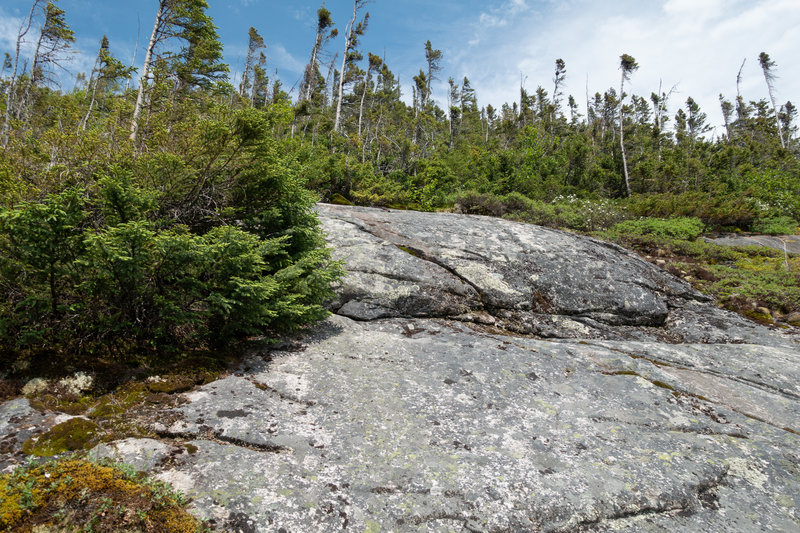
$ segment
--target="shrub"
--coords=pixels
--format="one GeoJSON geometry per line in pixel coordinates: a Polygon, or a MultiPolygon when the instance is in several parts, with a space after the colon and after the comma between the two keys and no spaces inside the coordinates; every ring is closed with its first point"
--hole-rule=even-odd
{"type": "Polygon", "coordinates": [[[693,217],[698,218],[707,225],[713,227],[734,227],[747,230],[761,211],[757,201],[744,195],[729,195],[700,192],[688,192],[690,193],[675,194],[636,195],[624,201],[623,206],[632,216],[665,218],[672,217],[693,217]]]}
{"type": "Polygon", "coordinates": [[[629,220],[618,223],[611,228],[612,232],[620,234],[639,235],[650,235],[673,238],[692,241],[698,238],[704,232],[704,224],[698,218],[688,217],[678,217],[680,218],[666,219],[647,218],[636,220],[629,220]]]}
{"type": "Polygon", "coordinates": [[[140,217],[143,210],[130,207],[146,204],[127,180],[115,181],[115,195],[102,194],[92,203],[83,190],[75,189],[47,197],[40,203],[28,203],[0,211],[0,343],[9,349],[44,348],[82,352],[146,350],[163,352],[202,347],[218,347],[246,336],[270,334],[294,329],[326,316],[322,302],[331,295],[330,283],[338,274],[338,266],[331,264],[316,228],[316,218],[300,205],[250,214],[249,225],[259,224],[251,232],[227,223],[197,234],[180,225],[165,227],[140,217]]]}
{"type": "Polygon", "coordinates": [[[552,203],[533,200],[519,193],[514,192],[501,196],[471,192],[459,196],[455,202],[455,210],[464,213],[488,215],[508,218],[545,226],[582,231],[589,231],[606,227],[625,218],[625,213],[608,200],[597,201],[578,198],[574,196],[556,197],[552,203]]]}
{"type": "Polygon", "coordinates": [[[797,221],[790,217],[786,216],[779,217],[775,217],[765,218],[758,220],[753,224],[752,231],[765,234],[774,235],[791,235],[797,233],[799,225],[797,221]]]}

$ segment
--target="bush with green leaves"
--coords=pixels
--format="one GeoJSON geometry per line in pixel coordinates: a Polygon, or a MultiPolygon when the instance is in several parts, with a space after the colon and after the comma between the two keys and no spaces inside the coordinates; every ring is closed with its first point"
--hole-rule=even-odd
{"type": "Polygon", "coordinates": [[[190,159],[171,158],[185,170],[185,176],[164,177],[165,169],[152,161],[165,161],[164,155],[139,158],[133,171],[111,166],[86,189],[75,187],[0,211],[0,347],[11,350],[38,349],[87,353],[174,352],[187,349],[221,347],[248,336],[281,334],[325,317],[324,301],[332,295],[330,286],[340,273],[339,265],[331,261],[313,207],[315,197],[302,186],[297,165],[268,134],[270,116],[251,109],[238,115],[225,135],[225,167],[214,169],[220,156],[202,152],[221,149],[200,144],[195,165],[190,159]]]}
{"type": "Polygon", "coordinates": [[[582,199],[573,195],[556,197],[552,202],[544,202],[531,199],[519,193],[515,192],[500,196],[487,193],[473,193],[460,194],[455,201],[455,209],[459,212],[503,217],[545,226],[581,231],[589,231],[607,227],[626,218],[626,214],[609,200],[597,200],[582,199]]]}
{"type": "Polygon", "coordinates": [[[627,220],[614,225],[610,230],[611,232],[624,235],[651,235],[692,241],[698,238],[703,232],[705,227],[700,219],[692,217],[679,217],[670,219],[645,218],[636,220],[627,220]]]}
{"type": "Polygon", "coordinates": [[[755,222],[752,227],[752,231],[759,233],[773,235],[792,235],[800,231],[800,224],[793,218],[786,216],[772,217],[760,219],[755,222]]]}
{"type": "Polygon", "coordinates": [[[699,218],[702,222],[711,227],[748,229],[760,212],[760,208],[756,200],[745,195],[734,195],[722,193],[700,192],[689,192],[678,194],[666,194],[636,195],[624,201],[623,206],[632,216],[669,218],[674,217],[690,217],[699,218]]]}

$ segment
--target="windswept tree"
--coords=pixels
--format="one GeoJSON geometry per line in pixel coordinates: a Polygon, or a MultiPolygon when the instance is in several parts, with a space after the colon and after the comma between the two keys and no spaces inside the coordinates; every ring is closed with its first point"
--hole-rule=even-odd
{"type": "MultiPolygon", "coordinates": [[[[240,85],[239,93],[242,98],[247,98],[251,96],[251,90],[254,90],[253,83],[254,71],[259,59],[259,54],[263,55],[262,51],[266,46],[262,37],[254,27],[250,27],[248,34],[249,38],[248,43],[248,50],[245,62],[245,66],[240,85]]],[[[251,103],[253,99],[250,97],[251,103]]]]}
{"type": "Polygon", "coordinates": [[[728,140],[732,140],[732,133],[731,124],[733,112],[733,104],[728,100],[720,93],[719,98],[721,110],[728,140]]]}
{"type": "Polygon", "coordinates": [[[176,92],[182,92],[194,86],[204,88],[209,87],[212,81],[225,76],[229,68],[222,61],[222,47],[212,20],[206,13],[208,6],[206,0],[159,0],[158,7],[150,39],[147,46],[139,84],[139,88],[130,126],[130,139],[136,141],[138,136],[140,115],[143,108],[156,63],[168,65],[178,81],[175,86],[176,92]],[[179,49],[175,43],[179,43],[183,46],[179,49]]]}
{"type": "Polygon", "coordinates": [[[32,68],[29,82],[26,86],[21,102],[17,110],[17,116],[22,117],[28,113],[28,106],[30,106],[33,88],[39,85],[49,85],[57,83],[55,69],[64,69],[62,62],[66,59],[64,54],[68,51],[71,45],[75,40],[74,33],[66,23],[64,10],[60,9],[51,1],[44,6],[44,18],[41,30],[34,52],[32,68]]]}
{"type": "Polygon", "coordinates": [[[563,94],[562,89],[563,84],[566,78],[566,66],[564,60],[559,58],[555,62],[555,71],[553,81],[554,85],[553,100],[553,114],[552,121],[555,122],[555,114],[559,113],[561,98],[563,94]]]}
{"type": "Polygon", "coordinates": [[[86,114],[80,124],[79,129],[84,131],[91,115],[98,100],[98,96],[108,91],[113,91],[120,80],[124,79],[128,80],[136,69],[133,67],[126,67],[110,53],[109,46],[109,42],[106,36],[104,35],[101,42],[96,59],[87,87],[87,94],[91,100],[86,114]]]}
{"type": "Polygon", "coordinates": [[[323,5],[317,12],[317,28],[314,45],[313,44],[310,60],[305,69],[302,83],[300,87],[299,101],[307,101],[312,99],[312,94],[319,85],[318,80],[321,76],[319,69],[319,57],[328,41],[334,38],[338,35],[338,30],[334,27],[334,22],[331,17],[331,13],[323,5]]]}
{"type": "Polygon", "coordinates": [[[427,66],[427,74],[426,78],[425,91],[422,97],[422,105],[423,109],[426,107],[430,99],[432,92],[432,85],[437,75],[441,70],[442,50],[433,49],[431,41],[427,40],[425,44],[425,54],[427,66]]]}
{"type": "MultiPolygon", "coordinates": [[[[10,66],[11,74],[7,87],[5,105],[4,120],[2,130],[2,143],[3,147],[7,146],[9,138],[10,121],[15,109],[16,92],[18,76],[20,75],[19,68],[19,63],[22,47],[26,37],[30,31],[37,11],[44,2],[44,0],[34,0],[27,18],[23,19],[17,34],[15,53],[13,60],[13,65],[10,66]]],[[[4,62],[4,66],[11,57],[7,54],[4,62]]]]}
{"type": "Polygon", "coordinates": [[[787,101],[782,107],[780,115],[780,118],[787,144],[791,142],[797,129],[795,123],[798,113],[797,107],[793,105],[791,101],[787,101]]]}
{"type": "Polygon", "coordinates": [[[782,147],[786,149],[786,144],[784,139],[783,130],[774,94],[774,82],[777,76],[774,71],[776,65],[767,53],[761,52],[759,56],[759,62],[763,72],[773,110],[779,138],[782,147]]]}
{"type": "Polygon", "coordinates": [[[366,13],[362,20],[356,23],[359,13],[368,2],[370,0],[354,0],[353,7],[353,14],[345,33],[345,44],[343,53],[342,64],[337,86],[337,96],[336,111],[334,125],[334,131],[339,132],[341,127],[341,112],[344,86],[346,82],[346,75],[348,66],[354,63],[355,56],[353,55],[359,39],[366,31],[369,19],[369,13],[366,13]]]}
{"type": "Polygon", "coordinates": [[[699,138],[706,133],[711,130],[711,126],[706,123],[707,118],[707,114],[701,111],[699,106],[693,98],[689,97],[686,102],[687,114],[686,121],[687,133],[689,137],[690,145],[692,149],[699,138]]]}
{"type": "Polygon", "coordinates": [[[54,69],[63,67],[61,62],[65,59],[64,55],[75,40],[74,33],[67,24],[65,18],[65,12],[52,2],[48,2],[45,7],[45,16],[40,35],[35,49],[31,75],[31,84],[44,83],[55,83],[54,69]]]}
{"type": "Polygon", "coordinates": [[[361,96],[359,108],[358,129],[359,139],[362,134],[362,124],[364,113],[364,108],[367,94],[370,90],[372,73],[376,71],[382,65],[382,60],[379,56],[369,53],[368,56],[368,67],[364,77],[363,88],[361,96]]]}
{"type": "Polygon", "coordinates": [[[461,110],[457,104],[460,100],[460,93],[458,84],[456,84],[454,79],[451,76],[448,81],[448,85],[449,89],[448,94],[448,108],[449,130],[449,147],[451,151],[454,146],[456,122],[460,118],[461,110]]]}
{"type": "Polygon", "coordinates": [[[624,85],[625,81],[629,81],[631,74],[637,70],[639,66],[633,57],[627,54],[620,55],[620,64],[621,76],[619,106],[619,122],[620,144],[621,152],[627,196],[631,196],[631,190],[624,140],[624,126],[623,103],[625,94],[624,91],[624,85]]]}

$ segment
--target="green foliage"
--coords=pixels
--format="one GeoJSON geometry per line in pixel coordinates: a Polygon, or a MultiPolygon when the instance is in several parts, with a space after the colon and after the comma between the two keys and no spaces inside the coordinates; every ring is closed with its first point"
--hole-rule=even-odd
{"type": "Polygon", "coordinates": [[[698,192],[690,192],[679,194],[635,195],[624,202],[624,208],[634,216],[645,217],[693,217],[698,218],[708,226],[719,228],[733,228],[748,229],[760,211],[759,206],[754,198],[738,195],[728,195],[698,192]]]}
{"type": "Polygon", "coordinates": [[[82,191],[74,189],[47,197],[43,203],[29,203],[0,212],[0,240],[3,256],[2,269],[6,301],[0,308],[0,325],[4,342],[9,348],[56,347],[99,350],[103,347],[124,350],[129,342],[141,349],[159,350],[222,345],[241,337],[289,330],[324,317],[321,301],[329,295],[329,286],[337,271],[328,266],[328,256],[314,230],[313,216],[298,208],[293,213],[276,208],[272,216],[289,215],[258,229],[274,235],[281,224],[287,223],[282,235],[265,238],[231,225],[219,225],[200,235],[179,226],[163,229],[142,218],[153,197],[130,185],[129,178],[101,178],[96,210],[104,216],[101,228],[81,224],[92,217],[82,191]]]}
{"type": "Polygon", "coordinates": [[[763,209],[771,215],[792,217],[796,219],[800,218],[800,173],[792,173],[769,169],[764,169],[748,174],[743,181],[751,187],[751,195],[763,203],[763,209]]]}
{"type": "Polygon", "coordinates": [[[625,235],[652,235],[692,241],[698,238],[703,232],[705,228],[704,224],[698,218],[686,217],[678,217],[680,218],[664,219],[649,218],[634,220],[626,220],[615,225],[609,230],[612,232],[625,235]]]}
{"type": "Polygon", "coordinates": [[[771,217],[757,220],[753,225],[752,231],[765,234],[774,235],[789,235],[796,234],[800,228],[800,224],[794,219],[787,216],[782,216],[780,217],[771,217]]]}
{"type": "Polygon", "coordinates": [[[532,200],[522,194],[516,193],[500,196],[485,194],[468,193],[458,197],[456,201],[456,210],[465,213],[498,216],[546,226],[581,231],[591,231],[609,226],[626,218],[626,214],[611,202],[603,200],[599,201],[580,199],[572,195],[565,197],[559,196],[551,203],[532,200]]]}
{"type": "MultiPolygon", "coordinates": [[[[262,37],[251,27],[245,73],[238,91],[227,82],[221,44],[205,0],[181,0],[168,3],[156,40],[158,45],[141,93],[121,88],[133,72],[113,57],[104,37],[92,73],[69,94],[51,89],[46,74],[61,58],[47,53],[40,64],[1,79],[0,172],[0,345],[10,349],[43,348],[85,351],[177,350],[222,344],[249,335],[261,335],[301,326],[323,315],[321,305],[339,269],[329,260],[312,206],[316,200],[427,210],[448,209],[499,216],[578,231],[595,231],[639,216],[670,221],[631,221],[615,227],[641,240],[673,236],[691,240],[706,225],[712,228],[784,232],[800,218],[800,151],[791,103],[777,110],[766,101],[723,100],[726,135],[707,140],[707,115],[691,96],[674,117],[667,116],[669,94],[627,95],[612,89],[588,97],[586,116],[580,115],[574,98],[561,92],[565,62],[558,62],[553,96],[541,86],[529,94],[523,87],[518,103],[482,107],[466,77],[460,91],[453,80],[446,109],[438,108],[429,86],[439,74],[441,55],[428,41],[412,104],[405,104],[397,77],[377,55],[350,50],[345,71],[330,74],[347,89],[330,97],[320,62],[325,44],[335,35],[329,11],[320,9],[314,58],[303,75],[300,101],[293,103],[278,80],[268,80],[262,37]],[[778,123],[786,130],[786,141],[778,137],[778,123]],[[625,162],[618,140],[624,134],[625,162]]],[[[74,39],[63,11],[48,7],[50,24],[40,25],[47,50],[63,51],[74,39]]],[[[622,84],[638,66],[632,56],[620,56],[622,84]]],[[[351,31],[361,36],[366,20],[351,31]]]]}

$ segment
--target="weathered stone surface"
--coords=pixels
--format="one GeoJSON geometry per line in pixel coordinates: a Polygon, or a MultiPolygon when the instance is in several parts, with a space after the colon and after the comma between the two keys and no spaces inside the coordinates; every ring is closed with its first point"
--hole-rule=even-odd
{"type": "Polygon", "coordinates": [[[663,325],[668,313],[667,297],[703,299],[687,285],[617,246],[555,230],[485,217],[436,213],[424,213],[322,205],[318,208],[336,256],[345,259],[352,274],[343,282],[337,313],[357,319],[374,319],[373,307],[395,310],[380,316],[432,316],[455,315],[464,312],[464,306],[473,309],[503,310],[583,317],[611,325],[663,325]],[[405,311],[409,304],[409,283],[435,300],[458,304],[419,307],[412,313],[405,311]],[[473,291],[460,289],[466,283],[473,291]],[[429,271],[435,271],[435,277],[427,277],[429,271]]]}
{"type": "Polygon", "coordinates": [[[760,246],[772,248],[794,254],[800,254],[800,235],[782,235],[778,236],[760,235],[739,235],[731,234],[714,238],[710,237],[704,237],[704,240],[710,243],[726,246],[760,246]]]}
{"type": "Polygon", "coordinates": [[[668,342],[735,342],[782,343],[781,337],[728,312],[706,304],[709,300],[684,282],[618,246],[556,230],[487,217],[321,205],[317,207],[336,258],[344,260],[348,273],[331,308],[338,314],[360,320],[393,317],[463,317],[480,312],[489,313],[495,325],[516,332],[550,338],[655,339],[668,342]]]}
{"type": "MultiPolygon", "coordinates": [[[[304,337],[251,355],[236,373],[186,394],[187,402],[167,413],[151,428],[171,445],[185,442],[186,449],[152,465],[157,476],[190,495],[194,512],[227,531],[397,531],[547,531],[713,532],[800,531],[800,346],[796,338],[720,310],[683,282],[615,246],[561,232],[489,218],[320,206],[320,215],[335,252],[350,273],[339,286],[334,316],[304,337]]],[[[24,403],[0,407],[0,425],[6,412],[27,411],[24,403]]]]}
{"type": "Polygon", "coordinates": [[[137,470],[143,472],[150,472],[173,452],[174,448],[164,442],[153,439],[138,439],[130,438],[110,443],[99,445],[90,450],[88,456],[93,460],[107,459],[132,466],[137,470]]]}
{"type": "Polygon", "coordinates": [[[29,401],[23,397],[0,404],[0,473],[5,473],[12,470],[26,459],[21,449],[23,444],[31,438],[40,435],[60,423],[73,417],[69,415],[54,413],[43,413],[31,407],[29,401]]]}
{"type": "Polygon", "coordinates": [[[465,325],[445,320],[394,319],[360,323],[336,316],[309,338],[305,351],[271,353],[271,359],[252,358],[240,374],[201,388],[181,410],[186,419],[169,430],[196,439],[197,453],[181,455],[176,466],[159,475],[193,497],[197,513],[220,524],[246,517],[257,531],[420,531],[566,531],[600,529],[671,531],[791,531],[800,529],[800,436],[800,355],[793,349],[744,345],[672,345],[642,342],[584,341],[547,341],[479,333],[465,325]]]}

